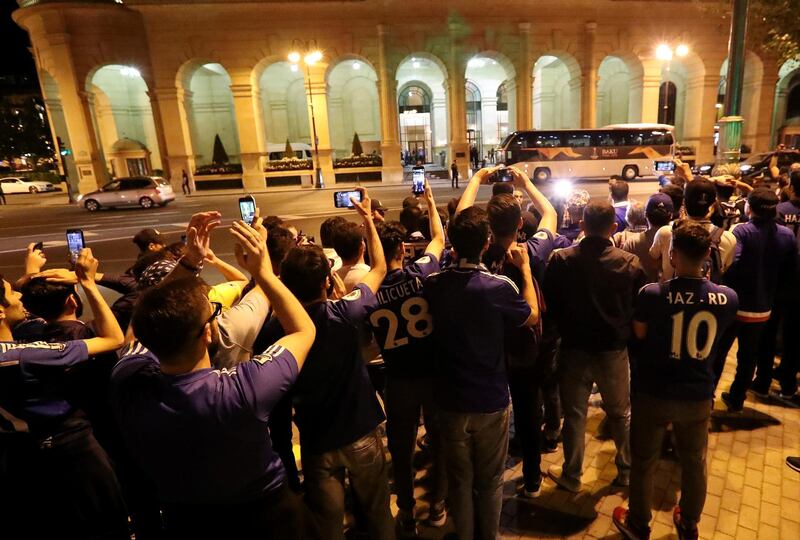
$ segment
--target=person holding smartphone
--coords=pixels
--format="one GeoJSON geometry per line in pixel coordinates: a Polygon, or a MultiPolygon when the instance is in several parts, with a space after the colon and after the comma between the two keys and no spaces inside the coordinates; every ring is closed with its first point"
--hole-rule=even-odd
{"type": "Polygon", "coordinates": [[[94,315],[95,337],[58,343],[17,343],[12,331],[27,318],[20,293],[13,291],[9,282],[0,278],[0,406],[12,416],[10,424],[19,432],[10,434],[18,443],[7,446],[5,475],[0,476],[0,503],[6,512],[24,525],[30,538],[81,537],[128,538],[127,514],[119,483],[106,453],[98,444],[84,415],[73,406],[64,391],[68,373],[94,356],[116,350],[123,344],[123,333],[95,284],[98,264],[90,249],[82,249],[76,261],[75,272],[94,315]]]}

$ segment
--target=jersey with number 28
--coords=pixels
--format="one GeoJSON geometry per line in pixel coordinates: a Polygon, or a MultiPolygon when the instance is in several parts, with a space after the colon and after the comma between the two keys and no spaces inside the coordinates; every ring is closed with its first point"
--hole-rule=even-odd
{"type": "Polygon", "coordinates": [[[439,270],[439,262],[434,255],[426,254],[415,261],[401,269],[390,271],[376,294],[379,306],[370,314],[368,319],[383,356],[389,375],[406,378],[427,377],[433,376],[433,367],[431,358],[432,344],[428,338],[433,330],[433,326],[428,304],[422,294],[422,283],[425,277],[439,270]]]}
{"type": "Polygon", "coordinates": [[[641,392],[664,399],[699,401],[712,398],[714,390],[714,357],[721,337],[735,319],[739,299],[733,289],[715,284],[704,278],[683,278],[679,277],[661,284],[649,284],[640,290],[636,303],[634,319],[647,324],[647,333],[640,353],[636,359],[633,371],[632,388],[634,392],[641,392]]]}

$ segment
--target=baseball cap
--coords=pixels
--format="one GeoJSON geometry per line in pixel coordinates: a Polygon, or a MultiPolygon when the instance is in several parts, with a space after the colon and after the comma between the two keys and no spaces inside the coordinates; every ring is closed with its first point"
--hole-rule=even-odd
{"type": "Polygon", "coordinates": [[[645,216],[661,214],[666,217],[671,217],[674,212],[674,205],[672,199],[667,195],[663,193],[656,193],[648,199],[645,209],[645,216]]]}
{"type": "Polygon", "coordinates": [[[177,261],[169,259],[155,262],[146,268],[143,272],[138,281],[138,287],[142,289],[159,284],[177,265],[177,261]]]}
{"type": "Polygon", "coordinates": [[[138,232],[133,238],[133,242],[139,247],[140,251],[145,251],[150,243],[166,245],[166,241],[158,230],[151,228],[147,228],[138,232]]]}
{"type": "Polygon", "coordinates": [[[379,199],[371,199],[371,211],[385,211],[388,209],[384,207],[379,199]]]}
{"type": "Polygon", "coordinates": [[[684,189],[684,203],[688,215],[692,217],[701,217],[707,215],[709,208],[716,202],[716,188],[714,183],[704,178],[697,178],[687,183],[684,189]]]}
{"type": "Polygon", "coordinates": [[[774,213],[779,200],[776,194],[770,189],[766,187],[760,187],[753,190],[748,196],[747,202],[753,212],[760,215],[774,213]]]}

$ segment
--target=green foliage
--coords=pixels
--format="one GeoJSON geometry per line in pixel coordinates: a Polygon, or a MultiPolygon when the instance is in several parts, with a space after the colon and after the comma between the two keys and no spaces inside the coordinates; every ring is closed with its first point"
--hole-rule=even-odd
{"type": "Polygon", "coordinates": [[[229,163],[229,157],[225,150],[224,146],[218,134],[215,137],[213,149],[212,162],[214,164],[225,164],[229,163]]]}
{"type": "Polygon", "coordinates": [[[360,156],[363,154],[363,150],[358,134],[354,132],[354,137],[352,142],[351,151],[351,156],[360,156]]]}
{"type": "Polygon", "coordinates": [[[800,13],[800,0],[751,0],[750,5],[748,23],[748,41],[754,46],[760,45],[764,50],[779,58],[782,62],[797,57],[800,53],[800,21],[798,17],[800,13]]]}

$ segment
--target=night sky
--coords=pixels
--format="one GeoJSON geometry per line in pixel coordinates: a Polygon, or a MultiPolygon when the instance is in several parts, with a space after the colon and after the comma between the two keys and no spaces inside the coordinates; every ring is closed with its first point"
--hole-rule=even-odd
{"type": "Polygon", "coordinates": [[[0,0],[0,74],[35,73],[33,60],[28,50],[29,40],[26,32],[14,23],[10,15],[18,6],[14,0],[0,0]]]}

